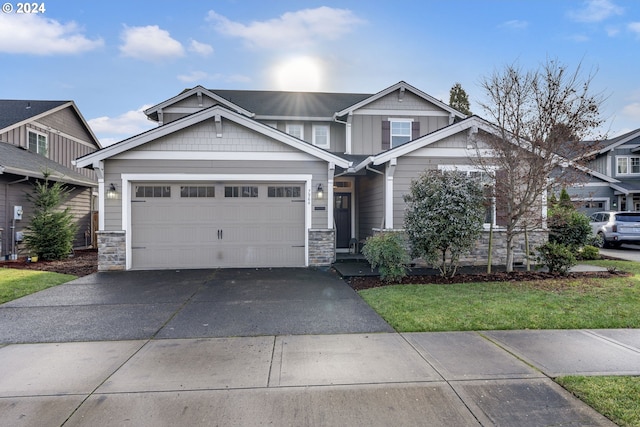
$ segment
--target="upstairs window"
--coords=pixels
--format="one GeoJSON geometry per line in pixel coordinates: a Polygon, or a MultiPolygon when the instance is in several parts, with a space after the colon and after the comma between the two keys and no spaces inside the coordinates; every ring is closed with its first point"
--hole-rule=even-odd
{"type": "Polygon", "coordinates": [[[304,139],[304,128],[302,124],[287,124],[286,129],[286,133],[299,139],[304,139]]]}
{"type": "Polygon", "coordinates": [[[622,156],[616,158],[617,162],[617,174],[621,175],[636,174],[640,174],[640,157],[636,156],[622,156]]]}
{"type": "Polygon", "coordinates": [[[328,125],[313,125],[313,145],[321,148],[330,149],[330,133],[328,125]]]}
{"type": "Polygon", "coordinates": [[[391,143],[391,148],[396,147],[410,141],[412,136],[412,120],[390,119],[391,143]]]}
{"type": "Polygon", "coordinates": [[[46,135],[39,133],[34,132],[29,130],[28,135],[28,150],[35,153],[42,155],[46,157],[48,156],[48,146],[47,139],[46,135]]]}

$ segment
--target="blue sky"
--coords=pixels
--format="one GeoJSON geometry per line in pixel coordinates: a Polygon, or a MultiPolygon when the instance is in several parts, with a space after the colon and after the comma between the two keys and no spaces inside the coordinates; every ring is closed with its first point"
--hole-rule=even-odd
{"type": "Polygon", "coordinates": [[[516,62],[524,69],[534,69],[549,59],[556,59],[573,70],[580,64],[584,77],[594,73],[591,90],[606,97],[603,111],[611,137],[640,127],[640,2],[633,0],[530,0],[508,1],[487,0],[305,1],[232,0],[198,1],[139,0],[127,1],[45,0],[43,13],[17,14],[18,2],[4,3],[3,10],[12,6],[11,13],[0,13],[0,98],[73,100],[103,143],[115,142],[153,127],[140,111],[199,84],[208,88],[302,90],[375,93],[402,80],[447,103],[451,86],[459,81],[470,97],[472,112],[484,115],[477,103],[484,97],[478,82],[492,73],[516,62]]]}

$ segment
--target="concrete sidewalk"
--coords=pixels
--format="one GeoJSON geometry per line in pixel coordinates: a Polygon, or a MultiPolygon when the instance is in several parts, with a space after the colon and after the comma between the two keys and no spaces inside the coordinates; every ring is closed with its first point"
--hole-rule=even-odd
{"type": "Polygon", "coordinates": [[[191,426],[316,425],[382,426],[395,425],[465,426],[490,425],[528,426],[557,425],[603,426],[614,425],[554,383],[549,377],[571,374],[600,375],[640,375],[640,330],[552,330],[431,333],[389,333],[165,339],[93,342],[10,344],[0,348],[0,410],[3,424],[15,426],[101,426],[124,425],[149,426],[187,425],[191,426]]]}

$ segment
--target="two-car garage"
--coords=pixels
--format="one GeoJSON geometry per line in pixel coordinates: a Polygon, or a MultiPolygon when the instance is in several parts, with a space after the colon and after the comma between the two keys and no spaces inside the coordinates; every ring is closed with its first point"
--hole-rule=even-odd
{"type": "Polygon", "coordinates": [[[305,267],[306,223],[306,182],[225,181],[180,181],[176,182],[142,181],[131,181],[128,186],[130,193],[129,202],[131,219],[130,258],[130,269],[206,268],[229,267],[305,267]]]}

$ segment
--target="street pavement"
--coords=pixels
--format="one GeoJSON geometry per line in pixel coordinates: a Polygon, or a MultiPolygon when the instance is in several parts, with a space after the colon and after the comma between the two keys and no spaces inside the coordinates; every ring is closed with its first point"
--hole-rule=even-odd
{"type": "Polygon", "coordinates": [[[480,426],[532,426],[553,425],[603,426],[614,425],[551,380],[561,375],[640,375],[640,329],[397,333],[359,301],[359,296],[331,271],[292,269],[283,271],[261,270],[108,273],[94,275],[0,306],[0,390],[0,425],[21,426],[176,426],[255,426],[261,425],[332,426],[480,426]],[[30,332],[27,327],[45,329],[30,332]]]}

